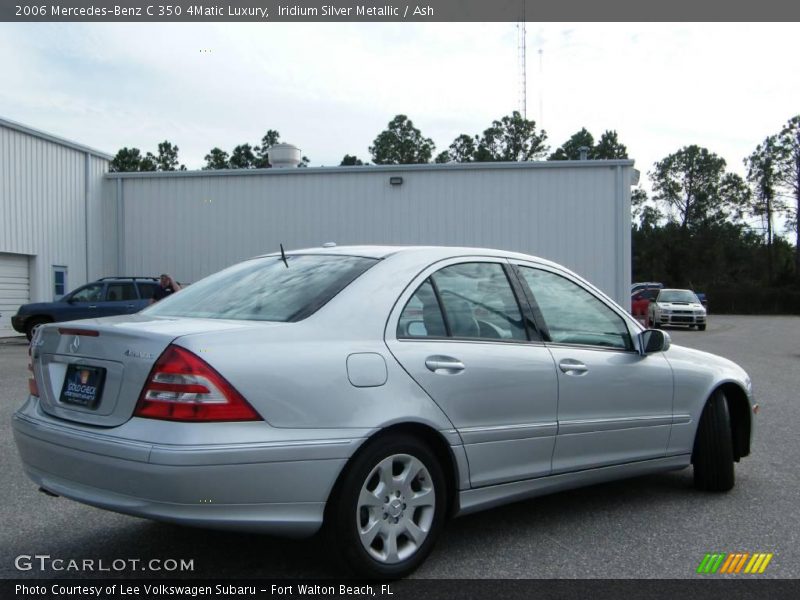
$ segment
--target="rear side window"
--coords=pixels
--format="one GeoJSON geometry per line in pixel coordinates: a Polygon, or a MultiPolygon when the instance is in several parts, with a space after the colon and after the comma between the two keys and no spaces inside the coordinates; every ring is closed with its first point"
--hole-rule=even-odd
{"type": "Polygon", "coordinates": [[[376,263],[377,259],[347,256],[291,255],[286,257],[288,266],[278,257],[273,256],[250,260],[233,266],[208,277],[164,299],[146,310],[149,315],[285,322],[298,321],[314,313],[361,274],[376,263]]]}
{"type": "Polygon", "coordinates": [[[125,301],[138,299],[136,293],[133,283],[109,283],[107,287],[106,296],[106,301],[125,301]]]}
{"type": "Polygon", "coordinates": [[[398,337],[447,337],[446,326],[430,279],[426,279],[408,302],[401,315],[397,333],[398,337]]]}
{"type": "Polygon", "coordinates": [[[527,335],[516,298],[502,266],[495,263],[464,263],[446,267],[435,273],[421,285],[409,301],[401,314],[397,335],[401,337],[445,337],[527,341],[527,335]]]}
{"type": "Polygon", "coordinates": [[[153,283],[137,283],[141,300],[142,299],[153,299],[157,284],[153,283]]]}

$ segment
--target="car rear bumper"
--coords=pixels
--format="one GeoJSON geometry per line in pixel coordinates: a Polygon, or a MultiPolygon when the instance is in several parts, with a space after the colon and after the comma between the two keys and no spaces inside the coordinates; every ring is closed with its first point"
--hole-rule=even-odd
{"type": "Polygon", "coordinates": [[[189,525],[235,530],[255,531],[297,537],[312,535],[321,526],[326,501],[337,477],[360,439],[284,444],[247,444],[183,448],[179,446],[150,444],[107,438],[83,432],[66,424],[60,427],[45,419],[37,419],[28,405],[14,415],[13,425],[15,440],[27,475],[38,485],[48,491],[90,505],[126,514],[189,525]]]}

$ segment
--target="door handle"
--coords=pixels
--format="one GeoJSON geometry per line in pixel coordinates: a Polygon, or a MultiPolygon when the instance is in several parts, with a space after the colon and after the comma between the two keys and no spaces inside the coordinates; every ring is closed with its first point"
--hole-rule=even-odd
{"type": "Polygon", "coordinates": [[[97,306],[95,305],[89,305],[88,308],[93,309],[97,308],[97,306]]]}
{"type": "Polygon", "coordinates": [[[130,304],[126,305],[126,308],[134,308],[134,305],[133,304],[130,304]]]}
{"type": "Polygon", "coordinates": [[[565,359],[559,362],[559,367],[562,372],[569,375],[583,375],[588,372],[588,368],[585,364],[573,359],[565,359]]]}
{"type": "Polygon", "coordinates": [[[455,358],[447,356],[437,356],[429,356],[425,362],[426,367],[432,372],[440,374],[456,374],[464,370],[465,366],[462,362],[455,358]]]}

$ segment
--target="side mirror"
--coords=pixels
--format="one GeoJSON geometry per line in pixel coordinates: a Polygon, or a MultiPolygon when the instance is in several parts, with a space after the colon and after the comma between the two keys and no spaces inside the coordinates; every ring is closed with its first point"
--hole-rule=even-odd
{"type": "Polygon", "coordinates": [[[661,330],[649,329],[639,334],[640,354],[644,356],[650,354],[665,351],[669,349],[671,342],[669,335],[665,332],[661,330]]]}

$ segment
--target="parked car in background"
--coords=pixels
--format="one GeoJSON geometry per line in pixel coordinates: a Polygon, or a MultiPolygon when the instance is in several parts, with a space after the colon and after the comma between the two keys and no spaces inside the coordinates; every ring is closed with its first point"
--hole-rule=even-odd
{"type": "Polygon", "coordinates": [[[637,283],[633,283],[631,287],[631,293],[634,294],[641,290],[646,289],[660,289],[664,287],[663,283],[657,282],[639,282],[637,283]]]}
{"type": "Polygon", "coordinates": [[[36,328],[43,324],[48,323],[135,313],[149,305],[159,281],[151,277],[106,277],[82,286],[53,302],[31,303],[22,305],[11,319],[12,327],[17,331],[25,334],[30,341],[36,328]]]}
{"type": "Polygon", "coordinates": [[[701,331],[706,329],[707,313],[697,296],[691,290],[681,289],[661,289],[649,306],[648,323],[657,328],[667,325],[680,325],[695,327],[701,331]]]}
{"type": "Polygon", "coordinates": [[[640,288],[632,294],[631,301],[631,314],[636,317],[647,317],[651,302],[655,299],[661,288],[648,288],[640,288]]]}
{"type": "Polygon", "coordinates": [[[255,258],[223,270],[136,314],[39,327],[32,342],[28,399],[13,417],[15,439],[27,476],[48,492],[108,510],[177,523],[306,537],[325,527],[327,557],[341,559],[360,575],[393,578],[406,576],[428,556],[447,518],[539,495],[610,480],[693,466],[698,489],[727,492],[734,484],[734,462],[749,454],[754,406],[749,376],[733,361],[671,344],[666,332],[645,329],[622,308],[590,283],[555,263],[522,254],[479,248],[369,246],[307,249],[255,258]]]}

